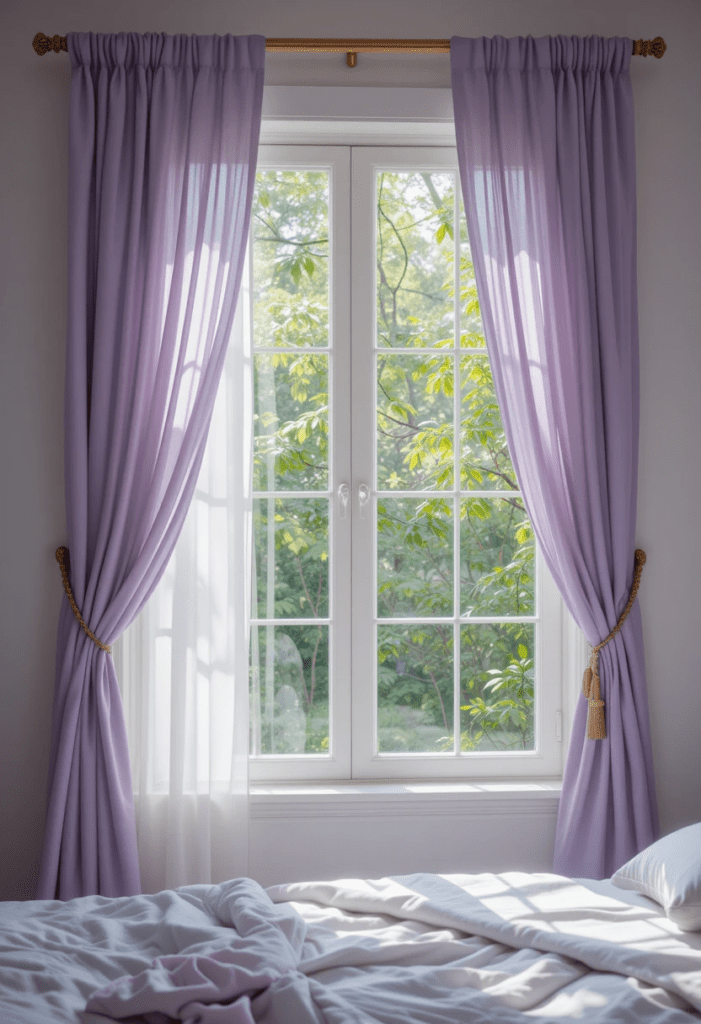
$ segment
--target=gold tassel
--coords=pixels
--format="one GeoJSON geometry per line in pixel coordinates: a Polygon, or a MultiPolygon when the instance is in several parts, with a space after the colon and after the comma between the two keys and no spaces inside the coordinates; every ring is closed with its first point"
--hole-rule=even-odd
{"type": "Polygon", "coordinates": [[[584,675],[584,694],[588,702],[587,734],[588,738],[593,740],[606,738],[605,719],[605,702],[601,699],[600,690],[600,680],[598,670],[598,648],[593,648],[589,664],[584,675]]]}
{"type": "Polygon", "coordinates": [[[588,738],[594,740],[606,738],[606,734],[604,708],[604,700],[589,700],[589,707],[587,725],[587,732],[588,738]]]}

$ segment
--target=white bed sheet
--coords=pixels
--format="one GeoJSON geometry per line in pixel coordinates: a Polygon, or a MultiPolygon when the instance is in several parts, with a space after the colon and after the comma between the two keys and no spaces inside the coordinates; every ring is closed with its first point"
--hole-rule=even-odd
{"type": "Polygon", "coordinates": [[[433,1024],[470,1021],[508,1024],[561,1020],[688,1024],[701,1018],[701,935],[680,932],[652,901],[601,882],[509,873],[501,875],[440,876],[420,875],[381,880],[296,883],[263,890],[250,880],[234,880],[218,886],[191,886],[172,892],[114,900],[90,897],[65,903],[49,901],[3,904],[0,913],[0,1024],[99,1024],[122,1017],[160,1024],[172,1018],[200,1024],[433,1024]]]}

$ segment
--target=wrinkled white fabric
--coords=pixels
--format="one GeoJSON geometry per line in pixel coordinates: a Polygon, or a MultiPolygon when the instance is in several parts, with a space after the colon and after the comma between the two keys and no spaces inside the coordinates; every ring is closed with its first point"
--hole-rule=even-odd
{"type": "Polygon", "coordinates": [[[611,898],[604,882],[588,885],[557,876],[508,873],[503,875],[443,876],[419,875],[389,879],[287,884],[264,891],[249,879],[115,900],[91,896],[66,903],[44,901],[3,905],[0,915],[0,1020],[5,1024],[102,1024],[119,1019],[154,1024],[182,1021],[188,1024],[459,1024],[510,1024],[571,1019],[586,1022],[686,1024],[699,1019],[701,1007],[701,935],[682,932],[646,899],[611,898]]]}
{"type": "Polygon", "coordinates": [[[602,1020],[688,1020],[686,1010],[701,1009],[701,942],[688,943],[653,909],[630,906],[563,877],[512,873],[500,876],[413,876],[375,881],[289,884],[268,890],[269,901],[249,883],[234,882],[211,892],[205,902],[220,921],[230,921],[238,936],[227,949],[210,958],[174,957],[137,977],[124,979],[90,1001],[89,1007],[118,1018],[157,1009],[190,1024],[276,1022],[352,1024],[359,1021],[393,1023],[399,1020],[420,1024],[464,1020],[468,1006],[471,1020],[517,1021],[525,1014],[542,1018],[572,1014],[579,1017],[588,1007],[602,1020]],[[591,969],[603,972],[605,984],[591,987],[591,969]],[[297,911],[294,919],[284,914],[285,909],[297,911]]]}

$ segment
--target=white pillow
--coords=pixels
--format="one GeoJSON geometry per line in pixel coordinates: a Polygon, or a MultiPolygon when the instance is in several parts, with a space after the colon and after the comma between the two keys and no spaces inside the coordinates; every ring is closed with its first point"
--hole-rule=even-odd
{"type": "Polygon", "coordinates": [[[684,931],[701,931],[701,823],[691,825],[662,838],[647,848],[620,868],[611,878],[612,883],[622,889],[638,891],[662,905],[669,919],[684,931]]]}

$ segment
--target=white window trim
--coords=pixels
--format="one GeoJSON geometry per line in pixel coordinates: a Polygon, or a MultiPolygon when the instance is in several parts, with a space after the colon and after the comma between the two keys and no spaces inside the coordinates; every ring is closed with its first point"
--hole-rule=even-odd
{"type": "Polygon", "coordinates": [[[369,87],[350,88],[340,87],[276,87],[265,87],[264,94],[260,143],[271,144],[324,145],[336,143],[346,145],[400,145],[455,146],[455,136],[451,90],[444,89],[409,89],[369,87]]]}
{"type": "MultiPolygon", "coordinates": [[[[455,146],[451,89],[349,87],[277,86],[264,89],[261,145],[370,145],[455,146]]],[[[426,809],[447,799],[457,812],[459,803],[472,812],[507,814],[528,809],[551,814],[553,801],[559,799],[561,772],[555,777],[474,779],[382,779],[330,782],[296,780],[288,784],[258,781],[250,786],[252,817],[306,816],[324,813],[342,813],[360,816],[398,812],[399,807],[412,807],[411,813],[435,813],[426,809]]],[[[588,655],[587,642],[561,602],[561,705],[559,709],[563,770],[581,678],[588,655]]]]}
{"type": "Polygon", "coordinates": [[[391,782],[309,783],[263,783],[250,786],[250,807],[252,820],[311,819],[340,817],[350,819],[413,817],[448,817],[455,818],[494,815],[502,816],[519,815],[552,817],[557,811],[561,789],[560,779],[520,779],[486,780],[416,782],[397,780],[391,782]]]}

